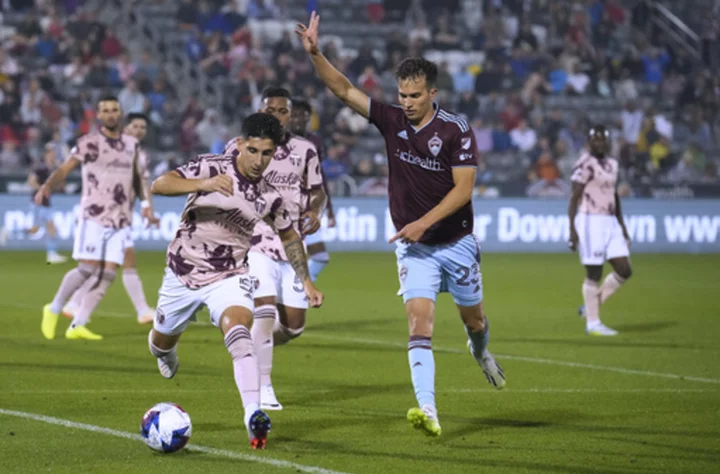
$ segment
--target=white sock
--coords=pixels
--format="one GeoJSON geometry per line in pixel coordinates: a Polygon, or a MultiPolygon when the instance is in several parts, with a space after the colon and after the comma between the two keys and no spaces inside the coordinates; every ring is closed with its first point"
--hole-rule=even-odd
{"type": "Polygon", "coordinates": [[[587,279],[583,283],[582,288],[582,292],[585,306],[585,310],[587,326],[591,326],[600,322],[599,312],[600,300],[600,294],[597,282],[587,279]]]}
{"type": "Polygon", "coordinates": [[[604,304],[607,299],[611,296],[624,284],[625,280],[616,273],[612,272],[607,275],[602,284],[600,288],[600,303],[604,304]]]}
{"type": "Polygon", "coordinates": [[[275,305],[263,305],[255,308],[254,315],[254,320],[251,333],[260,372],[260,382],[261,386],[272,384],[271,380],[271,376],[273,360],[273,330],[277,317],[277,309],[275,305]]]}

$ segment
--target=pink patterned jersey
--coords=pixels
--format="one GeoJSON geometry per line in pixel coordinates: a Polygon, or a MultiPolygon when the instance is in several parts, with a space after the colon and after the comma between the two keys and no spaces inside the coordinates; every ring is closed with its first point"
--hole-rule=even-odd
{"type": "MultiPolygon", "coordinates": [[[[132,225],[132,212],[133,180],[138,148],[138,141],[130,135],[122,134],[119,139],[109,138],[100,131],[82,136],[70,153],[82,163],[82,191],[81,206],[83,218],[95,221],[103,226],[118,229],[132,225]]],[[[138,169],[141,175],[146,171],[138,169]]]]}
{"type": "Polygon", "coordinates": [[[291,227],[292,223],[279,192],[264,180],[253,182],[244,177],[238,170],[235,158],[221,155],[201,155],[194,160],[176,169],[177,173],[188,179],[207,179],[222,173],[232,178],[235,194],[227,198],[219,193],[196,193],[189,195],[183,211],[179,228],[168,249],[167,264],[181,282],[191,289],[197,289],[233,275],[247,272],[246,257],[254,227],[260,221],[265,220],[278,230],[285,230],[291,227]]]}
{"type": "MultiPolygon", "coordinates": [[[[138,155],[137,166],[140,173],[140,176],[144,189],[149,189],[150,184],[149,157],[146,151],[139,145],[138,151],[138,155]]],[[[131,207],[132,203],[136,197],[133,189],[131,196],[131,207]]]]}
{"type": "MultiPolygon", "coordinates": [[[[323,182],[318,155],[315,145],[307,139],[294,135],[289,134],[283,143],[278,146],[274,157],[264,174],[264,180],[278,190],[282,196],[287,208],[294,227],[300,234],[300,218],[303,212],[309,208],[309,194],[312,190],[322,188],[323,182]]],[[[273,229],[264,222],[259,222],[255,227],[251,243],[251,251],[260,252],[275,260],[282,261],[287,261],[282,242],[273,229]]],[[[233,145],[236,141],[230,141],[226,147],[226,151],[232,156],[237,148],[233,145]]]]}
{"type": "Polygon", "coordinates": [[[588,214],[615,215],[616,207],[615,196],[619,165],[616,159],[608,157],[599,159],[585,152],[574,166],[571,178],[572,182],[585,185],[579,211],[588,214]]]}

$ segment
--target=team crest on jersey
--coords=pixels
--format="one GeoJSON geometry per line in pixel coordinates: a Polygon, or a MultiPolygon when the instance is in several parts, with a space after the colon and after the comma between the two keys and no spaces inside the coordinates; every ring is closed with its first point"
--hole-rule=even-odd
{"type": "Polygon", "coordinates": [[[302,158],[298,154],[294,153],[291,153],[289,156],[290,162],[291,162],[293,166],[299,166],[301,162],[302,158]]]}
{"type": "Polygon", "coordinates": [[[399,273],[399,277],[402,283],[406,278],[408,273],[408,269],[407,266],[403,265],[401,265],[399,273]]]}
{"type": "Polygon", "coordinates": [[[437,157],[442,147],[443,141],[435,134],[428,142],[428,146],[430,151],[433,155],[433,156],[437,157]]]}
{"type": "Polygon", "coordinates": [[[266,206],[266,201],[263,196],[259,196],[255,199],[254,203],[255,209],[258,214],[262,214],[263,213],[266,206]]]}

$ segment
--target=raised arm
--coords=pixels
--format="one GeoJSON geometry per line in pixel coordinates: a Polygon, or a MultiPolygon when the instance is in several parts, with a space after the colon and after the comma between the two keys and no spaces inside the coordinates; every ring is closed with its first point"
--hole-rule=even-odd
{"type": "Polygon", "coordinates": [[[157,178],[152,184],[151,189],[152,194],[167,196],[175,196],[203,192],[209,193],[214,192],[218,192],[226,196],[231,196],[233,193],[233,187],[232,178],[223,174],[217,175],[211,178],[201,179],[190,179],[183,177],[178,171],[174,170],[166,173],[157,178]]]}
{"type": "Polygon", "coordinates": [[[49,197],[53,190],[57,189],[58,185],[64,182],[71,171],[79,166],[81,163],[80,159],[75,155],[71,155],[61,166],[52,173],[44,184],[40,186],[35,196],[35,204],[42,205],[43,200],[49,197]]]}
{"type": "Polygon", "coordinates": [[[356,112],[364,117],[369,118],[369,97],[357,88],[340,72],[330,63],[320,50],[318,40],[318,32],[320,16],[316,12],[312,12],[308,26],[298,23],[296,32],[301,39],[305,50],[307,51],[319,77],[332,92],[342,101],[356,112]]]}

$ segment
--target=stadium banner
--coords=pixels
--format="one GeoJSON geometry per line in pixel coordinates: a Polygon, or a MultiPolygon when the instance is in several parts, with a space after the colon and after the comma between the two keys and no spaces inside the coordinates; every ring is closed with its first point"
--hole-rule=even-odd
{"type": "MultiPolygon", "coordinates": [[[[626,223],[632,239],[631,252],[680,253],[720,253],[720,200],[683,200],[627,199],[623,201],[626,223]]],[[[484,252],[567,252],[569,230],[566,212],[567,202],[562,200],[508,199],[477,199],[475,203],[475,235],[481,240],[484,252]]],[[[395,232],[389,213],[386,198],[337,198],[333,200],[336,213],[336,227],[330,228],[324,227],[321,231],[330,251],[392,251],[394,247],[386,242],[395,232]]],[[[0,195],[0,225],[4,226],[8,249],[44,249],[42,231],[28,237],[25,230],[31,227],[33,222],[29,196],[0,195]]],[[[154,201],[156,212],[161,220],[159,228],[145,229],[141,220],[138,207],[134,215],[133,234],[138,250],[164,250],[176,232],[185,198],[156,197],[154,201]]],[[[58,232],[58,244],[61,249],[71,249],[79,200],[76,196],[53,196],[54,221],[58,232]]]]}

